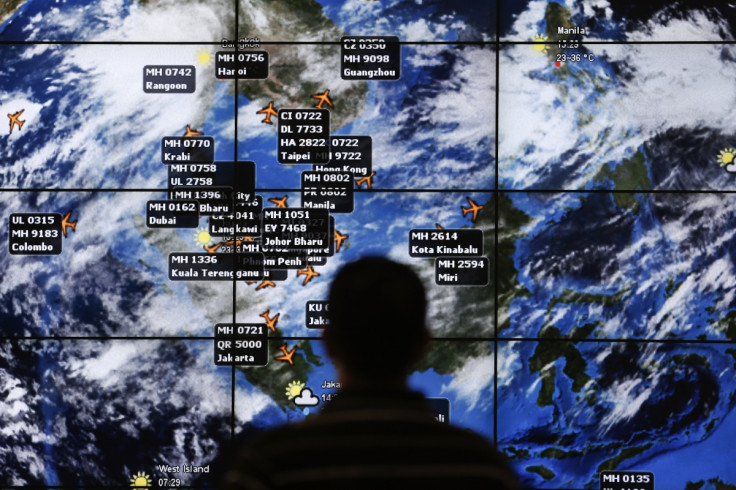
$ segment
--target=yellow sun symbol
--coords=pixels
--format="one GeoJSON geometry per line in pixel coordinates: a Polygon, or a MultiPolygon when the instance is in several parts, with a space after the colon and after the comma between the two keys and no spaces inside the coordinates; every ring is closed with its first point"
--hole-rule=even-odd
{"type": "Polygon", "coordinates": [[[545,44],[548,39],[544,34],[539,34],[534,37],[532,48],[541,53],[546,53],[549,49],[549,45],[545,44]]]}
{"type": "Polygon", "coordinates": [[[206,227],[200,227],[195,231],[194,238],[196,244],[203,247],[211,245],[214,242],[206,227]]]}
{"type": "Polygon", "coordinates": [[[736,151],[732,148],[726,148],[720,152],[718,157],[718,161],[721,166],[732,164],[736,155],[736,151]]]}
{"type": "Polygon", "coordinates": [[[206,67],[211,65],[213,60],[213,52],[207,48],[203,48],[196,52],[196,62],[202,67],[206,67]]]}
{"type": "Polygon", "coordinates": [[[302,390],[306,384],[299,381],[291,381],[286,388],[286,394],[289,401],[301,394],[302,390]]]}
{"type": "Polygon", "coordinates": [[[139,472],[133,475],[131,479],[131,487],[142,488],[151,488],[152,482],[149,476],[143,472],[139,472]]]}

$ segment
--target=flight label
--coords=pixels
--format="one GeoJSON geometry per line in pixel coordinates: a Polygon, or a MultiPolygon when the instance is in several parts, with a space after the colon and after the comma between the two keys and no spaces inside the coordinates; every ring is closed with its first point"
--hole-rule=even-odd
{"type": "Polygon", "coordinates": [[[351,173],[347,173],[304,171],[301,175],[301,200],[303,208],[312,209],[326,209],[333,213],[351,213],[354,208],[354,181],[351,173]]]}
{"type": "Polygon", "coordinates": [[[182,187],[174,187],[168,193],[168,200],[196,200],[199,204],[199,215],[213,215],[230,214],[233,207],[232,202],[233,190],[229,187],[192,187],[184,186],[182,187]]]}
{"type": "Polygon", "coordinates": [[[264,265],[265,269],[289,269],[293,270],[305,268],[308,264],[306,251],[297,251],[290,249],[280,249],[272,249],[264,252],[264,265]]]}
{"type": "Polygon", "coordinates": [[[372,171],[372,138],[369,136],[331,136],[330,140],[331,150],[329,163],[322,165],[314,165],[313,170],[321,172],[350,172],[354,177],[358,178],[368,176],[372,171]]]}
{"type": "Polygon", "coordinates": [[[236,162],[226,161],[220,161],[209,164],[172,164],[168,166],[168,180],[169,188],[182,186],[187,187],[232,187],[236,192],[253,193],[255,185],[255,163],[251,161],[240,161],[236,162]]]}
{"type": "Polygon", "coordinates": [[[179,163],[193,163],[210,164],[214,162],[215,149],[214,138],[205,136],[194,136],[188,137],[174,136],[162,137],[161,152],[162,163],[166,164],[179,163]]]}
{"type": "MultiPolygon", "coordinates": [[[[304,250],[280,249],[274,249],[264,252],[261,247],[260,238],[257,242],[252,239],[241,239],[230,239],[224,242],[217,243],[214,253],[227,254],[238,253],[261,254],[263,257],[264,279],[269,279],[269,274],[265,274],[269,270],[277,270],[286,274],[287,269],[302,269],[308,264],[307,257],[307,252],[304,250]]],[[[277,278],[282,276],[279,274],[275,274],[277,278]]]]}
{"type": "Polygon", "coordinates": [[[442,286],[452,285],[457,286],[483,286],[488,284],[490,274],[489,261],[487,257],[466,258],[462,257],[454,257],[450,258],[437,258],[435,261],[435,284],[442,286]]]}
{"type": "Polygon", "coordinates": [[[328,301],[306,301],[306,312],[305,319],[307,328],[324,329],[329,324],[328,311],[328,301]]]}
{"type": "Polygon", "coordinates": [[[169,280],[176,281],[230,281],[234,279],[243,280],[259,280],[263,278],[263,255],[259,253],[219,254],[188,252],[169,253],[169,280]]]}
{"type": "Polygon", "coordinates": [[[233,324],[215,324],[214,329],[214,364],[220,366],[265,366],[268,362],[268,328],[263,324],[237,323],[233,324]]]}
{"type": "Polygon", "coordinates": [[[347,36],[341,38],[341,75],[343,80],[396,80],[400,78],[401,52],[399,38],[395,36],[347,36]]]}
{"type": "Polygon", "coordinates": [[[146,223],[148,228],[196,228],[199,223],[199,202],[192,200],[152,200],[147,202],[146,213],[146,223]]]}
{"type": "Polygon", "coordinates": [[[280,109],[278,113],[278,143],[277,158],[279,162],[285,164],[308,163],[327,163],[330,158],[330,114],[328,109],[280,109]]]}
{"type": "Polygon", "coordinates": [[[483,253],[483,235],[482,230],[476,229],[414,229],[409,232],[409,256],[425,258],[433,257],[456,256],[477,256],[483,253]]]}
{"type": "Polygon", "coordinates": [[[306,249],[308,265],[316,266],[325,265],[327,262],[327,258],[333,256],[335,251],[334,228],[335,230],[334,217],[330,215],[329,220],[330,224],[329,226],[328,237],[332,237],[329,240],[329,246],[326,248],[315,248],[306,249]]]}
{"type": "Polygon", "coordinates": [[[632,471],[602,471],[600,474],[600,490],[654,490],[654,475],[652,472],[632,471]]]}
{"type": "Polygon", "coordinates": [[[9,222],[9,253],[15,255],[59,255],[62,251],[62,215],[57,213],[15,213],[10,215],[9,222]]]}
{"type": "Polygon", "coordinates": [[[328,249],[332,238],[329,234],[329,211],[299,208],[268,208],[263,210],[263,240],[262,245],[264,252],[276,249],[297,250],[312,249],[328,249]]]}
{"type": "Polygon", "coordinates": [[[258,247],[255,250],[263,253],[264,261],[264,273],[269,270],[277,270],[285,273],[290,269],[301,269],[307,266],[307,255],[305,250],[296,250],[285,248],[272,248],[265,251],[261,249],[261,241],[256,242],[249,242],[248,245],[258,247]]]}
{"type": "Polygon", "coordinates": [[[209,217],[209,232],[212,237],[222,237],[243,236],[256,237],[260,236],[261,231],[262,209],[263,202],[261,195],[237,192],[234,204],[234,212],[227,215],[214,215],[209,217]]]}
{"type": "Polygon", "coordinates": [[[226,51],[217,51],[215,58],[215,74],[218,79],[266,79],[269,75],[269,53],[266,51],[242,51],[238,52],[226,51]]]}
{"type": "Polygon", "coordinates": [[[146,65],[143,69],[143,90],[145,93],[160,94],[171,94],[194,93],[196,86],[196,70],[194,66],[190,65],[146,65]]]}

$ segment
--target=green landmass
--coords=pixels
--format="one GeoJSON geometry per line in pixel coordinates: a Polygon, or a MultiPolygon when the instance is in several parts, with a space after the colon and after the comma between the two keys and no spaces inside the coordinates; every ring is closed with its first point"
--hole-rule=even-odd
{"type": "Polygon", "coordinates": [[[726,350],[726,353],[731,355],[734,359],[734,366],[736,369],[736,349],[734,349],[730,348],[726,350]]]}
{"type": "Polygon", "coordinates": [[[597,327],[603,326],[603,322],[599,320],[595,322],[584,324],[582,327],[574,326],[569,335],[570,339],[583,339],[588,338],[597,327]]]}
{"type": "MultiPolygon", "coordinates": [[[[489,282],[486,286],[458,288],[454,291],[456,299],[454,305],[447,309],[452,315],[440,319],[447,324],[441,325],[443,331],[450,332],[453,337],[469,338],[488,337],[489,320],[494,318],[494,294],[493,286],[495,271],[494,262],[495,256],[494,252],[495,200],[487,201],[472,227],[483,230],[484,255],[490,260],[489,282]]],[[[508,310],[511,301],[517,297],[529,296],[531,293],[518,282],[518,272],[513,261],[513,256],[516,250],[515,241],[522,236],[521,228],[530,222],[530,217],[515,207],[508,196],[501,195],[498,206],[499,216],[498,269],[499,332],[510,325],[508,310]]],[[[416,368],[420,371],[433,369],[440,374],[454,373],[466,363],[468,359],[488,355],[490,351],[489,343],[455,341],[457,342],[432,342],[425,357],[416,368]]],[[[427,261],[427,267],[431,264],[433,270],[433,261],[427,261]]]]}
{"type": "MultiPolygon", "coordinates": [[[[238,80],[237,92],[264,107],[272,100],[276,110],[284,108],[311,108],[318,102],[311,96],[329,90],[329,96],[335,107],[324,106],[330,113],[330,132],[335,131],[356,118],[364,109],[368,88],[367,81],[343,81],[340,74],[340,39],[347,34],[340,29],[323,13],[321,4],[313,0],[251,0],[238,3],[239,13],[237,39],[259,39],[260,48],[246,48],[246,50],[266,50],[269,55],[269,77],[264,80],[238,80]],[[290,44],[286,41],[301,41],[314,44],[290,44]]],[[[222,4],[222,11],[228,13],[223,22],[222,34],[234,43],[235,17],[231,14],[232,4],[226,0],[212,0],[222,4]]],[[[163,0],[138,0],[139,4],[154,8],[163,0]]],[[[195,1],[191,0],[182,0],[182,4],[195,1]]],[[[236,89],[233,82],[231,93],[236,89]]]]}
{"type": "Polygon", "coordinates": [[[9,18],[22,4],[25,0],[0,0],[0,22],[3,22],[9,18]]]}
{"type": "Polygon", "coordinates": [[[590,123],[594,121],[595,117],[595,115],[591,113],[587,112],[583,112],[582,110],[578,110],[577,112],[578,118],[578,127],[583,127],[590,123]]]}
{"type": "Polygon", "coordinates": [[[615,457],[605,461],[598,466],[597,473],[614,470],[625,460],[634,457],[642,453],[652,447],[655,443],[650,443],[645,445],[624,449],[615,457]]]}
{"type": "Polygon", "coordinates": [[[545,34],[549,41],[555,43],[547,46],[549,46],[549,51],[555,60],[558,53],[562,53],[565,51],[558,47],[557,42],[563,40],[571,40],[570,35],[557,33],[558,27],[571,28],[576,27],[571,18],[571,11],[564,6],[554,2],[548,2],[546,8],[545,15],[546,29],[545,34]]]}
{"type": "Polygon", "coordinates": [[[665,288],[665,292],[667,297],[671,297],[679,288],[684,282],[684,280],[678,281],[673,277],[669,277],[665,288]]]}
{"type": "Polygon", "coordinates": [[[736,485],[726,483],[722,481],[718,478],[708,479],[708,483],[714,485],[715,489],[718,490],[736,490],[736,485]]]}
{"type": "MultiPolygon", "coordinates": [[[[716,490],[736,490],[736,485],[729,484],[724,482],[718,478],[713,478],[706,481],[716,490]]],[[[688,482],[686,486],[685,485],[685,490],[699,490],[705,487],[706,482],[705,480],[701,480],[697,482],[688,482]]]]}
{"type": "MultiPolygon", "coordinates": [[[[583,45],[584,41],[579,35],[567,34],[558,34],[557,27],[563,27],[569,29],[577,26],[572,21],[570,9],[560,4],[553,2],[547,2],[545,14],[547,45],[546,51],[550,61],[555,62],[559,54],[566,54],[565,49],[560,47],[558,42],[566,40],[568,47],[572,41],[578,41],[580,51],[584,51],[583,45]]],[[[571,63],[566,62],[555,68],[555,73],[562,79],[572,76],[577,82],[576,84],[582,87],[590,84],[596,92],[604,95],[607,91],[607,80],[600,76],[585,69],[575,70],[570,70],[571,63]]],[[[594,119],[594,115],[588,112],[578,111],[578,126],[582,127],[588,124],[594,119]]],[[[589,61],[582,57],[580,62],[574,62],[583,67],[589,61]]],[[[567,96],[567,88],[563,86],[561,97],[567,96]]],[[[602,138],[608,137],[607,132],[602,138]]]]}
{"type": "MultiPolygon", "coordinates": [[[[504,194],[500,194],[498,202],[498,210],[499,214],[498,225],[498,287],[499,313],[499,332],[510,326],[510,319],[508,315],[508,309],[513,299],[521,297],[530,297],[531,293],[518,282],[518,271],[512,259],[516,251],[516,241],[525,235],[520,230],[531,222],[531,217],[519,209],[514,207],[510,198],[504,194]]],[[[484,243],[493,243],[492,225],[487,234],[487,239],[484,235],[484,243]]],[[[490,259],[491,267],[491,281],[494,277],[494,261],[492,255],[490,259]]],[[[488,203],[492,208],[496,200],[492,198],[488,203]]],[[[490,220],[492,213],[488,213],[487,219],[490,220]]]]}
{"type": "MultiPolygon", "coordinates": [[[[268,362],[267,366],[245,367],[237,367],[251,384],[270,397],[283,410],[295,407],[286,395],[286,386],[293,381],[306,382],[308,375],[313,369],[312,365],[322,365],[322,358],[314,353],[310,342],[306,340],[294,341],[283,341],[277,337],[283,337],[282,331],[277,327],[275,332],[270,332],[268,362]],[[290,365],[286,362],[274,360],[282,351],[278,348],[286,342],[289,351],[296,345],[297,350],[293,357],[294,365],[290,365]]],[[[231,281],[185,281],[192,303],[203,312],[210,325],[226,322],[232,315],[232,295],[222,293],[224,287],[231,292],[231,281]]],[[[148,243],[156,247],[164,258],[173,252],[192,250],[191,245],[183,241],[175,230],[148,228],[145,223],[145,217],[134,214],[133,218],[136,228],[148,243]]],[[[246,310],[262,308],[251,288],[240,287],[241,281],[238,288],[237,299],[238,310],[244,316],[246,310]]],[[[170,291],[164,282],[164,291],[170,291]]]]}
{"type": "MultiPolygon", "coordinates": [[[[602,95],[604,95],[607,91],[607,86],[610,86],[611,80],[610,78],[604,78],[595,73],[594,73],[584,69],[566,73],[573,77],[576,81],[575,85],[581,88],[587,85],[591,85],[595,91],[602,95]]],[[[579,112],[578,125],[581,127],[586,124],[586,117],[580,117],[588,113],[579,112]]],[[[584,57],[580,63],[588,63],[584,57]]],[[[555,69],[560,70],[568,65],[566,64],[559,68],[555,69]]],[[[591,119],[595,117],[593,113],[589,115],[591,119]]],[[[605,130],[610,132],[609,127],[605,130]]],[[[605,135],[607,138],[608,134],[605,135]]]]}
{"type": "Polygon", "coordinates": [[[699,490],[705,485],[705,481],[700,481],[695,483],[693,482],[688,482],[685,487],[685,490],[699,490]]]}
{"type": "Polygon", "coordinates": [[[677,364],[696,365],[700,365],[706,368],[710,368],[710,363],[708,359],[704,356],[695,354],[679,354],[672,357],[673,361],[677,364]]]}
{"type": "Polygon", "coordinates": [[[565,451],[561,449],[555,448],[548,448],[541,452],[539,456],[546,458],[560,459],[573,458],[578,457],[583,455],[583,452],[575,450],[569,451],[565,451]]]}
{"type": "MultiPolygon", "coordinates": [[[[614,184],[614,190],[621,191],[646,190],[651,189],[651,182],[649,178],[645,161],[645,157],[641,150],[637,150],[636,154],[631,159],[624,159],[622,163],[614,168],[611,168],[606,162],[593,179],[594,183],[603,182],[610,179],[614,184]]],[[[621,208],[629,209],[636,212],[639,205],[635,196],[629,193],[615,193],[613,196],[614,202],[621,208]]]]}
{"type": "Polygon", "coordinates": [[[565,358],[564,374],[573,381],[572,391],[579,392],[591,379],[586,373],[587,363],[578,350],[571,341],[555,340],[563,338],[559,329],[553,326],[545,326],[540,331],[538,338],[547,340],[538,343],[533,354],[529,359],[529,368],[532,373],[540,372],[541,386],[537,401],[538,406],[547,406],[553,403],[556,371],[553,363],[561,358],[565,358]]]}
{"type": "Polygon", "coordinates": [[[715,326],[716,329],[724,333],[728,340],[732,341],[736,341],[736,311],[729,311],[724,317],[719,320],[715,326]]]}
{"type": "Polygon", "coordinates": [[[512,446],[503,449],[511,459],[522,459],[529,458],[530,454],[529,450],[525,449],[518,449],[512,446]]]}
{"type": "Polygon", "coordinates": [[[540,377],[541,382],[540,391],[538,395],[537,404],[542,407],[552,405],[555,388],[556,371],[556,367],[553,365],[541,371],[540,377]]]}
{"type": "Polygon", "coordinates": [[[247,6],[240,4],[238,38],[258,38],[261,42],[294,40],[314,42],[315,44],[267,44],[262,46],[269,54],[269,76],[267,80],[241,80],[238,84],[238,93],[265,105],[273,99],[275,108],[312,108],[317,102],[311,95],[330,90],[329,96],[335,107],[322,107],[330,110],[331,131],[338,129],[356,118],[364,109],[368,87],[366,81],[343,81],[340,75],[340,38],[347,34],[340,29],[323,13],[321,4],[313,0],[250,0],[247,6]],[[319,42],[328,42],[334,44],[317,44],[319,42]]]}
{"type": "Polygon", "coordinates": [[[297,407],[288,398],[286,394],[286,388],[290,382],[297,381],[306,382],[309,374],[313,369],[312,365],[323,365],[321,357],[313,353],[311,342],[307,340],[292,341],[279,339],[284,333],[277,327],[275,332],[269,334],[273,338],[269,338],[268,347],[269,352],[267,365],[262,367],[256,367],[238,366],[237,368],[251,384],[259,389],[277,403],[282,410],[297,407]],[[275,357],[283,354],[279,347],[285,344],[288,352],[294,347],[298,348],[293,357],[293,366],[285,361],[275,360],[275,357]]]}
{"type": "Polygon", "coordinates": [[[594,294],[576,291],[566,287],[561,294],[552,298],[548,307],[548,312],[558,304],[581,303],[586,303],[599,304],[603,306],[612,306],[620,303],[625,295],[629,290],[631,286],[627,284],[622,290],[614,294],[594,294]]]}
{"type": "Polygon", "coordinates": [[[586,442],[583,449],[584,454],[595,452],[605,451],[609,451],[623,447],[624,447],[624,442],[614,442],[607,444],[591,444],[590,442],[586,442]]]}
{"type": "Polygon", "coordinates": [[[705,430],[706,434],[711,432],[718,420],[718,418],[716,418],[712,420],[705,426],[705,430]]]}
{"type": "Polygon", "coordinates": [[[529,466],[524,469],[528,472],[534,473],[539,475],[546,480],[550,480],[556,476],[554,472],[545,466],[543,465],[532,465],[534,466],[529,466]]]}

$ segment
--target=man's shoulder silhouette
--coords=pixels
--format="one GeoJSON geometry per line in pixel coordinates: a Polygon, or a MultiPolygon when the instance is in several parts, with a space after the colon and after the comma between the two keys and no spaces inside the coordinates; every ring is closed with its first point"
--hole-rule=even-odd
{"type": "Polygon", "coordinates": [[[425,319],[427,306],[424,286],[416,274],[407,266],[382,258],[372,257],[348,264],[339,271],[332,283],[328,299],[329,321],[323,336],[327,350],[336,367],[342,388],[320,413],[309,417],[304,422],[267,432],[241,449],[222,483],[228,490],[243,489],[392,489],[518,488],[515,477],[491,443],[473,432],[438,422],[425,397],[407,388],[407,378],[412,366],[423,356],[429,340],[425,319]]]}
{"type": "Polygon", "coordinates": [[[227,489],[381,489],[506,489],[517,488],[516,480],[503,458],[486,439],[472,432],[438,422],[422,395],[408,390],[345,389],[319,414],[301,423],[287,426],[265,433],[257,441],[241,450],[225,479],[227,489]]]}

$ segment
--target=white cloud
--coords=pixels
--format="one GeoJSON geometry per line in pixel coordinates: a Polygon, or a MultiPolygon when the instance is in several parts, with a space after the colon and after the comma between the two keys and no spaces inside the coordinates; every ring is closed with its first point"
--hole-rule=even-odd
{"type": "Polygon", "coordinates": [[[486,404],[490,403],[489,390],[492,386],[493,380],[493,355],[488,356],[474,357],[467,359],[463,366],[456,372],[452,381],[448,384],[442,386],[441,393],[449,391],[455,392],[457,398],[462,400],[469,405],[468,410],[472,410],[480,403],[486,404]]]}

